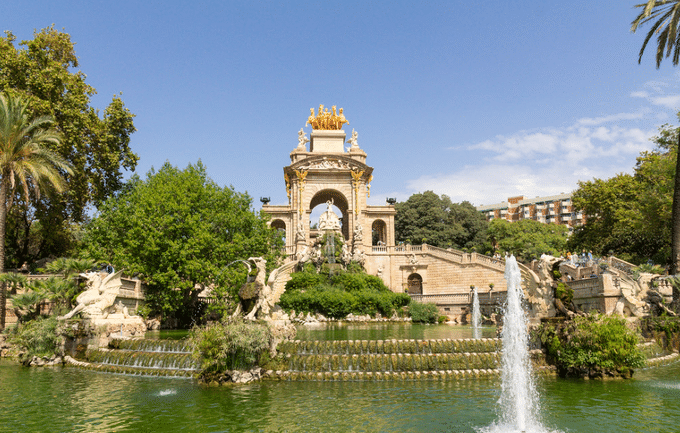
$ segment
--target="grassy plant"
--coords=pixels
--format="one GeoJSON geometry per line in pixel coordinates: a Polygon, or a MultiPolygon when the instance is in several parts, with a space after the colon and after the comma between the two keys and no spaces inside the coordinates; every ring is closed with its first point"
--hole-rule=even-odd
{"type": "Polygon", "coordinates": [[[20,324],[8,331],[8,340],[26,351],[25,359],[30,359],[34,356],[47,357],[57,354],[59,349],[59,338],[57,330],[58,323],[56,317],[39,317],[36,319],[20,324]]]}
{"type": "Polygon", "coordinates": [[[256,365],[260,355],[269,348],[271,334],[268,327],[264,324],[245,322],[239,318],[226,318],[222,322],[195,328],[191,331],[190,338],[194,348],[193,356],[200,362],[202,376],[217,375],[227,370],[248,369],[256,365]]]}

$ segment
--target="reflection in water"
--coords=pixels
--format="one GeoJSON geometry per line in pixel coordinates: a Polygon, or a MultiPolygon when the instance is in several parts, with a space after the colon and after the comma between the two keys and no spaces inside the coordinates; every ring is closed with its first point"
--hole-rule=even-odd
{"type": "MultiPolygon", "coordinates": [[[[391,322],[377,323],[373,322],[364,324],[345,322],[324,323],[303,325],[297,326],[297,340],[318,340],[322,341],[337,340],[376,340],[399,339],[456,339],[475,338],[473,329],[468,326],[450,325],[431,325],[391,322]]],[[[481,337],[486,338],[496,338],[496,327],[480,327],[481,337]]]]}
{"type": "MultiPolygon", "coordinates": [[[[0,406],[2,413],[0,432],[34,431],[47,432],[153,432],[222,432],[227,431],[264,432],[473,432],[495,420],[495,407],[499,397],[497,380],[366,382],[264,382],[252,385],[216,388],[205,387],[189,380],[138,377],[106,374],[72,368],[26,368],[0,359],[0,406]]],[[[541,379],[537,384],[542,400],[544,426],[569,432],[677,432],[680,422],[680,363],[670,366],[636,372],[636,379],[604,382],[554,379],[541,379]]]]}

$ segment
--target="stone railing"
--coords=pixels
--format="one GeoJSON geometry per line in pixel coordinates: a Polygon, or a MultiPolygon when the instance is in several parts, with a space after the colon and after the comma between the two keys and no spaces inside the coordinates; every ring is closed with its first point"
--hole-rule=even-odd
{"type": "Polygon", "coordinates": [[[566,283],[574,292],[574,299],[589,298],[603,295],[603,283],[601,278],[589,278],[579,280],[569,281],[566,283]]]}
{"type": "Polygon", "coordinates": [[[480,254],[474,253],[467,253],[457,250],[445,249],[425,244],[421,245],[408,245],[386,246],[372,246],[371,253],[381,253],[401,255],[411,253],[426,253],[431,255],[454,263],[463,264],[477,264],[492,268],[499,270],[504,270],[505,266],[504,260],[500,260],[480,254]]]}
{"type": "Polygon", "coordinates": [[[440,305],[466,305],[471,303],[471,295],[468,293],[458,293],[460,294],[422,295],[416,294],[410,295],[412,300],[423,303],[432,303],[440,305]]]}
{"type": "Polygon", "coordinates": [[[635,265],[620,259],[616,257],[610,257],[608,261],[608,264],[612,267],[623,271],[627,273],[632,273],[632,268],[636,267],[635,266],[635,265]]]}

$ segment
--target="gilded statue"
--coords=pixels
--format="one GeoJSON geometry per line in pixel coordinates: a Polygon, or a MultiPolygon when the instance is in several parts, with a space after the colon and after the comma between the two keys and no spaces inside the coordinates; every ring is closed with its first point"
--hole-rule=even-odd
{"type": "Polygon", "coordinates": [[[311,113],[305,126],[310,124],[314,130],[341,130],[344,124],[349,124],[343,113],[343,108],[340,108],[338,113],[336,106],[332,106],[332,111],[330,111],[322,105],[320,105],[316,116],[312,107],[309,112],[311,113]]]}

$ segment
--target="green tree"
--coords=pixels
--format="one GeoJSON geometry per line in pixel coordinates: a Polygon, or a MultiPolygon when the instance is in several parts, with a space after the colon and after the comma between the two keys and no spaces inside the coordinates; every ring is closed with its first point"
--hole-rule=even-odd
{"type": "Polygon", "coordinates": [[[244,266],[224,267],[235,260],[259,255],[267,259],[268,270],[274,268],[281,253],[282,242],[276,231],[268,227],[264,213],[257,215],[251,211],[251,198],[246,194],[218,186],[209,178],[201,161],[182,170],[165,163],[157,172],[152,169],[144,180],[134,175],[118,195],[110,198],[100,207],[99,212],[87,226],[84,243],[90,256],[98,261],[107,261],[131,274],[138,274],[147,284],[147,302],[154,312],[184,320],[188,320],[200,289],[214,283],[218,284],[212,291],[222,300],[233,294],[245,280],[244,266]]]}
{"type": "Polygon", "coordinates": [[[607,180],[597,179],[579,183],[579,187],[573,196],[574,207],[584,213],[587,223],[577,229],[569,240],[568,247],[576,250],[587,249],[603,255],[612,252],[619,257],[637,264],[645,262],[649,259],[661,264],[671,264],[671,235],[673,223],[672,208],[674,191],[675,165],[677,158],[677,148],[674,144],[677,139],[677,128],[664,124],[659,130],[659,134],[651,140],[657,145],[652,151],[641,153],[637,160],[633,175],[621,174],[607,180]]]}
{"type": "MultiPolygon", "coordinates": [[[[27,198],[32,190],[36,197],[40,197],[40,191],[51,187],[60,193],[66,186],[61,173],[72,173],[70,165],[58,154],[48,149],[46,145],[60,143],[61,137],[58,132],[50,127],[54,121],[50,116],[30,117],[28,105],[22,98],[0,93],[0,274],[5,270],[5,228],[8,210],[13,204],[13,193],[15,189],[27,198]]],[[[5,328],[6,292],[3,284],[0,296],[0,328],[5,328]]]]}
{"type": "MultiPolygon", "coordinates": [[[[632,23],[630,31],[634,32],[642,25],[653,22],[640,50],[639,63],[650,39],[657,33],[657,45],[656,66],[658,70],[664,56],[669,57],[673,53],[672,62],[675,67],[680,60],[680,32],[678,32],[678,23],[680,19],[680,0],[650,0],[636,6],[644,9],[632,23]]],[[[676,152],[675,165],[674,190],[672,204],[671,247],[671,271],[674,275],[680,271],[680,152],[676,152]]],[[[677,135],[677,146],[680,146],[680,134],[677,135]]]]}
{"type": "Polygon", "coordinates": [[[412,195],[407,201],[395,204],[395,234],[397,242],[408,242],[414,244],[426,243],[437,247],[469,248],[476,247],[482,249],[485,240],[487,223],[483,215],[467,201],[460,203],[452,203],[449,197],[445,195],[439,196],[431,191],[412,195]]]}
{"type": "Polygon", "coordinates": [[[487,230],[490,243],[501,252],[512,253],[519,260],[525,262],[538,258],[543,254],[558,255],[565,248],[568,231],[568,227],[558,224],[545,224],[532,220],[520,220],[512,223],[503,219],[495,219],[490,222],[487,230]]]}
{"type": "Polygon", "coordinates": [[[7,241],[10,263],[19,266],[24,262],[50,255],[61,256],[73,245],[77,227],[86,217],[86,208],[91,205],[98,206],[109,196],[123,186],[123,170],[134,170],[138,157],[129,148],[130,135],[134,132],[133,117],[119,96],[115,96],[101,114],[90,105],[90,98],[97,91],[85,82],[85,74],[77,70],[79,66],[73,44],[68,34],[50,27],[35,32],[33,40],[23,41],[15,47],[16,37],[8,30],[0,40],[0,89],[10,94],[23,96],[29,106],[27,111],[29,118],[52,116],[55,121],[54,127],[61,134],[62,140],[49,143],[45,146],[70,163],[75,170],[65,176],[70,189],[60,197],[40,196],[15,196],[15,200],[24,202],[25,206],[13,208],[7,241]]]}

